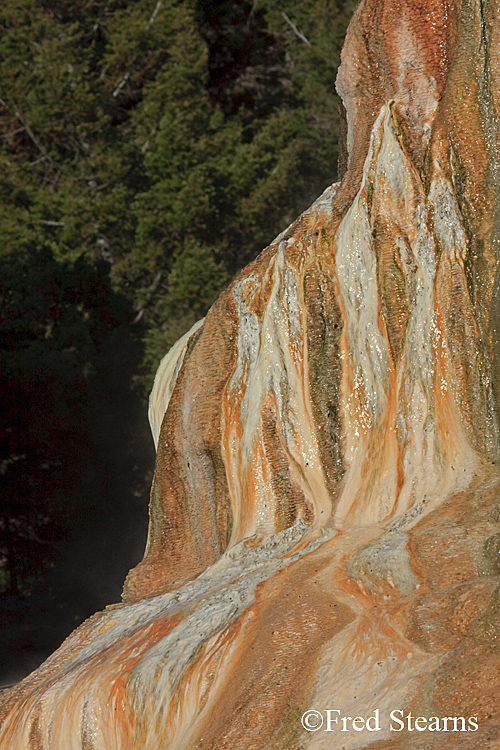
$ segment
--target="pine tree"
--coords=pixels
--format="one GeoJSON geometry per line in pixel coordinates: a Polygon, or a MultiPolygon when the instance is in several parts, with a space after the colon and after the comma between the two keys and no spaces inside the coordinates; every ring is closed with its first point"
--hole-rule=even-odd
{"type": "MultiPolygon", "coordinates": [[[[350,0],[212,0],[93,0],[88,4],[65,0],[4,0],[0,9],[0,215],[3,242],[0,251],[0,353],[5,409],[0,460],[7,513],[0,524],[2,549],[12,573],[4,570],[4,586],[32,589],[37,576],[59,560],[58,585],[61,589],[62,559],[76,555],[72,527],[86,525],[84,546],[90,544],[97,526],[109,529],[110,519],[136,519],[133,496],[147,484],[144,462],[134,459],[139,447],[130,435],[117,451],[126,457],[132,473],[118,462],[99,465],[93,478],[86,472],[91,455],[110,453],[114,439],[134,420],[131,375],[147,394],[158,363],[169,347],[206,311],[226,284],[336,177],[339,99],[333,91],[342,40],[354,3],[350,0]]],[[[134,534],[123,520],[123,536],[134,534]]],[[[115,578],[123,563],[114,558],[115,578]]],[[[107,549],[107,565],[117,550],[107,549]]]]}

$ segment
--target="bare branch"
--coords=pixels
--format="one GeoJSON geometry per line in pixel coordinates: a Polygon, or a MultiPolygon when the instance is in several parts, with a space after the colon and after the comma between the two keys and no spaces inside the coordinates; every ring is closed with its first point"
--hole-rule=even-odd
{"type": "Polygon", "coordinates": [[[42,154],[50,159],[50,158],[46,151],[35,136],[31,129],[24,120],[19,112],[15,112],[16,118],[20,121],[31,140],[42,154]]]}
{"type": "Polygon", "coordinates": [[[47,156],[43,155],[34,161],[30,162],[28,166],[34,166],[42,162],[47,160],[47,156]]]}
{"type": "Polygon", "coordinates": [[[127,71],[123,78],[114,91],[113,90],[112,96],[116,98],[121,90],[123,88],[127,81],[130,77],[130,73],[128,72],[127,71]]]}
{"type": "Polygon", "coordinates": [[[153,23],[160,9],[162,4],[162,0],[158,0],[158,1],[150,18],[147,25],[148,26],[153,23]]]}
{"type": "Polygon", "coordinates": [[[306,37],[300,32],[296,26],[290,19],[285,12],[282,11],[281,14],[284,19],[289,25],[292,29],[298,38],[305,43],[310,47],[312,46],[306,37]]]}
{"type": "Polygon", "coordinates": [[[46,158],[54,169],[56,168],[63,171],[63,167],[58,162],[54,161],[50,155],[38,140],[29,126],[25,121],[19,112],[15,111],[15,117],[17,118],[24,128],[24,129],[33,143],[38,149],[42,155],[46,158]]]}
{"type": "Polygon", "coordinates": [[[137,314],[135,318],[133,319],[132,324],[136,324],[140,321],[144,314],[144,310],[151,300],[155,292],[159,285],[162,276],[161,272],[158,272],[147,294],[143,305],[139,309],[137,314]]]}
{"type": "Polygon", "coordinates": [[[25,127],[23,126],[21,127],[16,129],[8,133],[2,135],[1,137],[5,139],[7,139],[25,130],[25,127]]]}

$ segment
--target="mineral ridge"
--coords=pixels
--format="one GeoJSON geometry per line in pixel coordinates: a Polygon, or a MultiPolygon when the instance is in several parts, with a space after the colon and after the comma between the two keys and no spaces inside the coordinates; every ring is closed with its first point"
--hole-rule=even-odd
{"type": "Polygon", "coordinates": [[[500,9],[498,0],[362,0],[349,27],[337,83],[347,120],[345,174],[241,273],[200,323],[179,342],[162,362],[151,398],[151,424],[159,447],[150,508],[150,534],[144,559],[127,577],[123,601],[90,618],[34,673],[2,696],[0,750],[260,750],[500,748],[500,495],[499,491],[500,327],[500,135],[500,9]],[[378,731],[304,731],[300,718],[307,709],[337,709],[350,717],[387,716],[394,710],[422,717],[476,717],[477,731],[391,731],[385,719],[378,731]]]}

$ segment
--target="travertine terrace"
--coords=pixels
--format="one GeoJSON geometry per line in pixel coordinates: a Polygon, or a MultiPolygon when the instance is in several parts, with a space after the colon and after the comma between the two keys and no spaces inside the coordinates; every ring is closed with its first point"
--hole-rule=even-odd
{"type": "Polygon", "coordinates": [[[500,595],[500,500],[498,468],[500,395],[499,192],[500,4],[492,0],[362,0],[348,30],[337,85],[344,103],[347,124],[345,174],[239,276],[199,324],[182,339],[162,363],[151,399],[151,420],[159,449],[152,493],[149,540],[144,560],[127,576],[123,604],[112,606],[83,624],[41,668],[3,696],[0,750],[271,750],[383,748],[500,748],[500,595]],[[305,732],[299,718],[311,708],[365,717],[380,709],[381,731],[305,732]],[[477,717],[478,731],[391,732],[385,717],[396,708],[423,717],[477,717]]]}

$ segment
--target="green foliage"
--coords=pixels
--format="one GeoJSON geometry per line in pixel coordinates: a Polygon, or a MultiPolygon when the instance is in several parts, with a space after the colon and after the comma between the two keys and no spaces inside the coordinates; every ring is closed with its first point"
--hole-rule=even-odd
{"type": "Polygon", "coordinates": [[[5,252],[46,246],[60,261],[85,256],[92,262],[101,257],[112,264],[113,284],[131,299],[146,326],[147,359],[142,378],[149,387],[157,361],[194,318],[204,313],[228,280],[298,214],[336,176],[338,101],[333,89],[342,40],[353,3],[349,0],[314,0],[277,3],[272,0],[229,2],[131,0],[126,2],[80,4],[37,0],[7,0],[1,12],[0,75],[4,83],[2,171],[0,186],[0,217],[4,226],[5,252]],[[195,263],[186,263],[196,246],[198,255],[205,252],[206,286],[195,263]],[[188,278],[176,289],[180,268],[192,275],[200,296],[194,297],[188,278]]]}
{"type": "Polygon", "coordinates": [[[159,360],[178,337],[203,316],[228,282],[336,177],[338,105],[334,84],[343,36],[355,3],[350,0],[119,0],[4,0],[0,12],[0,221],[3,239],[0,254],[0,359],[4,414],[0,457],[3,509],[0,538],[5,559],[17,570],[12,575],[26,588],[37,570],[50,567],[77,525],[128,515],[122,508],[141,484],[129,473],[146,474],[131,436],[119,449],[123,458],[92,465],[92,456],[110,454],[112,438],[132,422],[131,378],[147,393],[159,360]],[[123,498],[113,506],[113,492],[123,498]]]}

